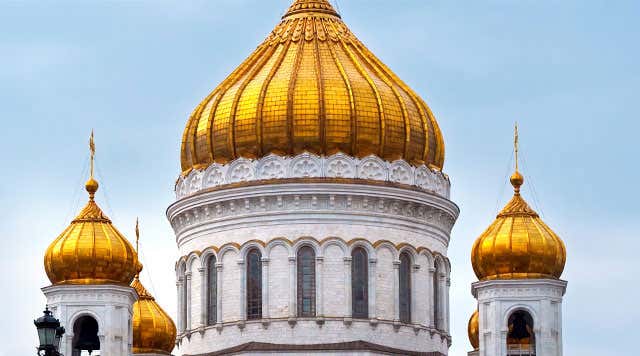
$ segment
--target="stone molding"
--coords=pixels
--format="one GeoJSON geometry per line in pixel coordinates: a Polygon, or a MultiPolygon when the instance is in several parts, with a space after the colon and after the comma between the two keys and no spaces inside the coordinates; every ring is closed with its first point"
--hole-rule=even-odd
{"type": "Polygon", "coordinates": [[[447,245],[450,233],[459,213],[458,207],[450,201],[434,194],[420,191],[414,191],[393,187],[386,187],[337,183],[284,183],[243,187],[205,192],[176,201],[168,208],[167,215],[180,245],[184,237],[195,232],[218,232],[240,227],[260,225],[264,220],[268,220],[269,224],[289,224],[299,222],[302,216],[303,221],[310,222],[314,219],[319,222],[360,223],[407,229],[423,233],[428,230],[437,236],[447,245]]]}
{"type": "Polygon", "coordinates": [[[236,183],[295,178],[327,178],[360,179],[397,183],[416,187],[422,190],[431,192],[439,196],[449,199],[450,195],[450,181],[448,176],[440,171],[431,169],[424,165],[415,167],[403,160],[397,160],[393,162],[387,162],[376,156],[372,155],[361,159],[338,153],[328,157],[320,156],[305,152],[294,157],[285,157],[272,154],[260,159],[239,158],[227,164],[219,164],[215,163],[202,170],[193,170],[186,176],[181,176],[176,183],[175,188],[176,199],[179,200],[211,188],[222,187],[236,183]]]}
{"type": "MultiPolygon", "coordinates": [[[[385,240],[379,240],[373,243],[367,240],[357,239],[347,241],[338,237],[332,237],[320,240],[310,237],[301,237],[293,241],[285,238],[274,238],[268,241],[249,241],[241,245],[235,243],[231,243],[220,246],[210,246],[202,251],[192,251],[186,255],[179,257],[175,265],[178,279],[183,278],[179,271],[185,271],[191,268],[205,269],[207,261],[210,256],[215,256],[217,261],[221,260],[221,251],[232,250],[236,252],[247,251],[249,247],[257,244],[263,255],[262,260],[271,261],[270,252],[275,246],[284,246],[287,250],[289,262],[295,263],[297,259],[297,251],[296,246],[318,245],[316,260],[325,260],[324,252],[326,248],[336,245],[345,253],[343,260],[350,263],[352,259],[351,254],[352,248],[363,247],[367,251],[370,265],[377,264],[377,250],[382,249],[390,249],[393,253],[393,265],[400,264],[398,260],[400,253],[406,251],[415,259],[417,255],[426,255],[431,266],[435,261],[442,260],[444,264],[442,276],[446,277],[450,272],[448,257],[422,246],[415,246],[408,244],[397,245],[385,240]]],[[[244,264],[244,256],[240,256],[236,263],[244,264]]],[[[223,263],[216,262],[216,267],[222,270],[223,263]]],[[[419,271],[421,266],[413,265],[414,272],[419,271]]],[[[434,272],[436,268],[430,267],[429,271],[434,272]]]]}
{"type": "MultiPolygon", "coordinates": [[[[335,342],[342,342],[345,338],[354,340],[365,339],[373,334],[380,337],[384,336],[390,340],[384,343],[385,347],[399,347],[407,342],[421,349],[445,349],[451,346],[451,336],[447,333],[422,324],[398,324],[391,320],[376,319],[375,325],[368,319],[351,319],[348,325],[343,318],[326,317],[320,318],[301,318],[295,317],[289,319],[283,318],[261,319],[260,320],[227,322],[220,324],[205,326],[203,332],[195,329],[186,331],[178,337],[177,344],[186,354],[192,354],[189,350],[200,350],[192,343],[199,343],[203,341],[208,344],[220,337],[224,337],[228,340],[237,340],[244,337],[244,333],[254,334],[258,333],[263,335],[258,342],[269,340],[269,342],[277,342],[281,340],[281,330],[286,329],[294,333],[312,335],[328,330],[330,334],[321,336],[322,340],[328,343],[335,342]],[[242,324],[242,329],[238,328],[239,324],[242,324]]],[[[234,347],[231,341],[222,347],[234,347]]]]}
{"type": "Polygon", "coordinates": [[[493,280],[476,282],[472,284],[472,294],[480,302],[486,300],[500,298],[551,298],[561,299],[566,292],[567,282],[562,280],[546,279],[521,279],[517,280],[493,280]]]}
{"type": "Polygon", "coordinates": [[[47,296],[47,301],[49,304],[56,303],[69,303],[80,302],[94,305],[107,301],[111,303],[121,303],[125,305],[133,304],[138,299],[138,295],[132,287],[112,285],[54,285],[42,288],[43,293],[47,296]]]}

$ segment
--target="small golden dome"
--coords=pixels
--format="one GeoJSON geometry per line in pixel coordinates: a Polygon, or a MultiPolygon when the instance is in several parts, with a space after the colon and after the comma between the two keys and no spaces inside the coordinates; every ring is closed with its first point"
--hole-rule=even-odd
{"type": "Polygon", "coordinates": [[[479,350],[479,313],[477,309],[472,315],[469,321],[468,326],[468,334],[469,340],[474,350],[479,350]]]}
{"type": "Polygon", "coordinates": [[[139,297],[133,306],[133,354],[163,354],[170,355],[174,347],[177,333],[175,324],[169,316],[157,303],[154,297],[144,288],[137,275],[131,285],[136,291],[139,297]]]}
{"type": "Polygon", "coordinates": [[[537,213],[532,209],[520,195],[520,187],[524,181],[522,176],[517,170],[511,178],[515,193],[511,200],[498,215],[496,219],[482,235],[475,241],[472,251],[472,262],[475,273],[480,280],[507,279],[560,278],[563,271],[566,259],[566,249],[562,240],[542,221],[537,213]]]}
{"type": "Polygon", "coordinates": [[[93,199],[99,183],[92,178],[85,184],[90,197],[88,203],[65,230],[51,244],[46,251],[44,261],[46,273],[52,284],[114,284],[129,285],[140,267],[136,253],[132,246],[122,234],[115,228],[93,199]]]}
{"type": "Polygon", "coordinates": [[[307,151],[319,155],[330,155],[340,152],[353,156],[362,157],[374,154],[388,161],[403,159],[414,164],[424,164],[442,170],[445,153],[443,137],[433,114],[423,100],[356,38],[327,0],[296,0],[273,31],[261,45],[208,96],[199,104],[190,117],[184,131],[181,152],[181,164],[183,173],[206,167],[215,162],[225,163],[240,157],[260,158],[272,153],[291,156],[307,151]]]}

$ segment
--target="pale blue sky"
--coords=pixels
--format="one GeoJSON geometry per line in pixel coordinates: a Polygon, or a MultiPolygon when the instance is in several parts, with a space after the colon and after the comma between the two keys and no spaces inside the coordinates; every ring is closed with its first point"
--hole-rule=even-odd
{"type": "MultiPolygon", "coordinates": [[[[633,355],[637,354],[638,286],[640,240],[637,227],[640,215],[636,184],[640,179],[638,164],[638,94],[640,90],[640,1],[581,0],[339,0],[339,7],[351,29],[430,104],[443,130],[448,149],[445,167],[453,182],[453,199],[463,210],[453,233],[449,253],[453,266],[451,297],[453,346],[450,355],[464,355],[470,349],[466,335],[467,321],[475,305],[469,290],[474,277],[468,257],[473,240],[491,223],[497,208],[507,201],[513,121],[520,121],[526,198],[543,213],[544,219],[567,242],[568,260],[563,278],[570,282],[564,305],[565,355],[633,355]],[[533,204],[532,181],[539,204],[533,204]]],[[[271,30],[291,0],[4,1],[0,2],[0,151],[2,155],[0,206],[2,247],[0,251],[3,321],[0,327],[0,356],[32,353],[36,337],[32,322],[46,302],[38,289],[48,283],[41,261],[45,248],[63,229],[87,198],[81,188],[86,177],[88,133],[95,127],[98,152],[99,202],[121,230],[131,238],[136,215],[142,219],[144,280],[168,312],[175,313],[173,262],[177,256],[173,234],[163,212],[173,199],[172,186],[179,172],[179,142],[188,114],[271,30]]]]}

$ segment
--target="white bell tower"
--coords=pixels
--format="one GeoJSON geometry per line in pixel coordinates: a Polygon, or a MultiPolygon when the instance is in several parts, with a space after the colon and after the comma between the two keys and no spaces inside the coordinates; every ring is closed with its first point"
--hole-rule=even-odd
{"type": "Polygon", "coordinates": [[[44,259],[44,266],[48,277],[52,285],[42,289],[50,309],[66,330],[59,350],[66,356],[79,356],[82,351],[90,351],[94,355],[111,356],[132,355],[133,333],[132,328],[133,304],[139,299],[136,291],[130,285],[136,274],[142,267],[138,260],[137,253],[127,239],[114,227],[111,221],[102,211],[94,199],[99,186],[93,175],[95,147],[92,133],[90,142],[91,160],[90,177],[85,186],[89,196],[89,201],[71,223],[48,247],[44,259]]]}
{"type": "Polygon", "coordinates": [[[518,169],[518,129],[516,125],[515,136],[515,171],[510,180],[514,188],[514,196],[498,215],[496,219],[476,241],[472,250],[472,264],[479,281],[472,284],[472,293],[478,302],[478,313],[472,317],[469,327],[470,342],[475,349],[469,356],[562,356],[562,301],[568,283],[560,279],[566,262],[566,249],[564,243],[541,219],[520,195],[520,189],[524,182],[524,178],[518,169]]]}

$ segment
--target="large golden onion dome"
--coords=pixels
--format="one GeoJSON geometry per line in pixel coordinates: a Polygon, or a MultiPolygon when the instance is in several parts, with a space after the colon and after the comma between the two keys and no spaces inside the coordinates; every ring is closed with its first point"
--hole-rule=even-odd
{"type": "Polygon", "coordinates": [[[177,333],[175,324],[169,316],[157,303],[154,298],[145,288],[140,281],[137,275],[131,285],[135,289],[139,297],[133,306],[133,354],[156,354],[171,355],[171,352],[174,348],[177,333]]]}
{"type": "Polygon", "coordinates": [[[181,164],[183,173],[207,167],[214,162],[225,163],[240,157],[260,158],[269,154],[294,155],[307,151],[319,155],[329,155],[339,152],[358,157],[374,154],[388,161],[403,159],[414,164],[423,164],[442,169],[445,152],[443,138],[434,116],[423,100],[358,40],[327,0],[296,0],[273,31],[261,45],[210,94],[194,110],[184,130],[181,153],[181,164]]]}
{"type": "Polygon", "coordinates": [[[521,196],[520,189],[524,182],[524,178],[517,169],[517,127],[516,130],[516,171],[511,177],[511,182],[514,187],[514,196],[498,215],[496,219],[482,235],[475,241],[472,251],[472,262],[475,273],[480,280],[505,279],[531,279],[544,278],[559,279],[563,271],[566,260],[566,249],[563,242],[540,218],[521,196]]]}
{"type": "Polygon", "coordinates": [[[47,275],[52,284],[112,284],[129,285],[140,267],[136,252],[128,241],[113,225],[111,221],[102,211],[93,198],[98,188],[98,182],[91,178],[86,184],[86,188],[89,194],[89,202],[69,225],[50,245],[45,254],[44,262],[47,275]]]}
{"type": "Polygon", "coordinates": [[[479,349],[479,313],[477,309],[472,315],[469,321],[468,326],[468,337],[471,344],[475,351],[479,349]]]}

